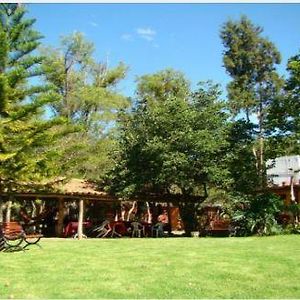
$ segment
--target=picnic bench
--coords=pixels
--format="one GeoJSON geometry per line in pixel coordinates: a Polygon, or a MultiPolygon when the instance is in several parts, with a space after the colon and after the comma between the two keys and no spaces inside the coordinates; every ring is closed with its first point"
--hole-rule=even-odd
{"type": "Polygon", "coordinates": [[[21,224],[17,222],[5,222],[1,224],[0,223],[1,234],[2,240],[4,244],[3,245],[5,251],[12,251],[25,250],[29,245],[33,245],[35,244],[39,246],[40,247],[38,243],[43,236],[42,234],[33,232],[27,233],[26,232],[23,228],[21,224]],[[24,241],[25,245],[23,247],[23,243],[24,241]]]}

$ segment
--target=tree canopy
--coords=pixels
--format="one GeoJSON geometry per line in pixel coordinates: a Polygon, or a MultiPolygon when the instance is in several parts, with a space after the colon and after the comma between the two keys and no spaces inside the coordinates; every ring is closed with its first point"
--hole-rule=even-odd
{"type": "Polygon", "coordinates": [[[257,159],[258,174],[261,179],[261,186],[265,185],[265,138],[269,135],[273,133],[274,128],[271,128],[267,123],[269,117],[270,109],[280,96],[280,92],[283,86],[283,81],[278,74],[275,67],[281,62],[281,57],[279,52],[273,43],[266,38],[261,36],[263,29],[259,26],[254,25],[247,17],[243,16],[239,21],[229,21],[224,24],[221,31],[221,38],[225,49],[223,59],[226,70],[233,80],[227,85],[228,93],[228,104],[234,116],[241,112],[245,114],[247,122],[250,122],[251,115],[254,114],[257,119],[257,142],[253,149],[257,159]]]}
{"type": "Polygon", "coordinates": [[[93,56],[94,47],[93,43],[87,40],[82,33],[76,32],[70,35],[62,37],[60,47],[56,49],[49,47],[42,49],[42,53],[47,57],[42,66],[44,73],[45,82],[53,87],[56,100],[51,106],[52,111],[54,115],[66,118],[74,127],[74,133],[65,138],[64,142],[57,145],[56,151],[60,153],[60,161],[59,165],[63,173],[69,173],[70,176],[81,176],[92,179],[100,179],[105,171],[110,165],[110,161],[107,154],[115,145],[111,137],[112,122],[115,120],[117,111],[129,105],[128,99],[119,93],[116,88],[119,81],[123,79],[126,75],[127,67],[122,63],[111,69],[106,63],[96,62],[93,56]]]}

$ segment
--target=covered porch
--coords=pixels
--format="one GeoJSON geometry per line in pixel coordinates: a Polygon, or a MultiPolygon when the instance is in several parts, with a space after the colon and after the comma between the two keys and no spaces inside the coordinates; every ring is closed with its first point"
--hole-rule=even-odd
{"type": "MultiPolygon", "coordinates": [[[[99,224],[100,221],[107,220],[112,222],[123,221],[128,223],[137,220],[151,225],[157,222],[158,217],[166,211],[168,221],[169,231],[175,230],[183,230],[183,225],[180,216],[178,207],[171,202],[177,200],[176,195],[172,196],[144,195],[134,199],[123,200],[100,190],[96,184],[80,179],[72,179],[67,181],[61,181],[56,183],[49,188],[49,186],[37,189],[31,186],[19,188],[11,193],[3,192],[0,195],[2,202],[10,206],[14,203],[19,203],[19,210],[10,214],[10,219],[24,222],[34,220],[43,224],[46,236],[67,237],[76,230],[76,235],[80,240],[84,235],[84,229],[91,224],[99,224]],[[28,212],[24,211],[24,206],[35,206],[35,213],[28,216],[28,212]]],[[[2,220],[7,218],[1,210],[2,220]]]]}

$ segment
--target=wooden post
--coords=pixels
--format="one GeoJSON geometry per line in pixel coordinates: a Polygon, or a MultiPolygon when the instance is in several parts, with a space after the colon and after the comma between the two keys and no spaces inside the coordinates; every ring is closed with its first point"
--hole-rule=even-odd
{"type": "Polygon", "coordinates": [[[84,207],[84,203],[83,199],[80,199],[79,202],[79,207],[78,224],[78,231],[77,233],[79,241],[81,238],[82,240],[83,234],[83,221],[84,207]]]}
{"type": "Polygon", "coordinates": [[[136,207],[137,201],[133,201],[133,204],[131,208],[128,213],[127,220],[128,221],[130,221],[131,214],[132,214],[136,207]]]}
{"type": "Polygon", "coordinates": [[[147,222],[148,224],[152,224],[152,216],[150,208],[149,202],[146,202],[147,210],[147,222]]]}
{"type": "Polygon", "coordinates": [[[59,198],[58,213],[58,220],[57,224],[56,233],[59,237],[63,237],[63,228],[64,212],[64,200],[63,198],[59,198]]]}

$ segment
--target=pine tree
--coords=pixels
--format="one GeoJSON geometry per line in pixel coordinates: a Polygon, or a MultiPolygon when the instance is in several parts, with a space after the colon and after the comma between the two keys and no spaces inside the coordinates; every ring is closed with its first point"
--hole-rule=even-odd
{"type": "Polygon", "coordinates": [[[56,127],[63,122],[59,119],[44,119],[46,105],[55,100],[49,86],[34,84],[42,73],[41,64],[45,58],[36,54],[36,50],[41,43],[42,35],[33,29],[34,19],[27,19],[25,6],[16,4],[0,4],[0,11],[0,181],[0,192],[4,189],[10,191],[15,184],[22,181],[38,180],[52,173],[51,166],[48,162],[51,155],[46,146],[54,141],[60,134],[56,127]]]}

